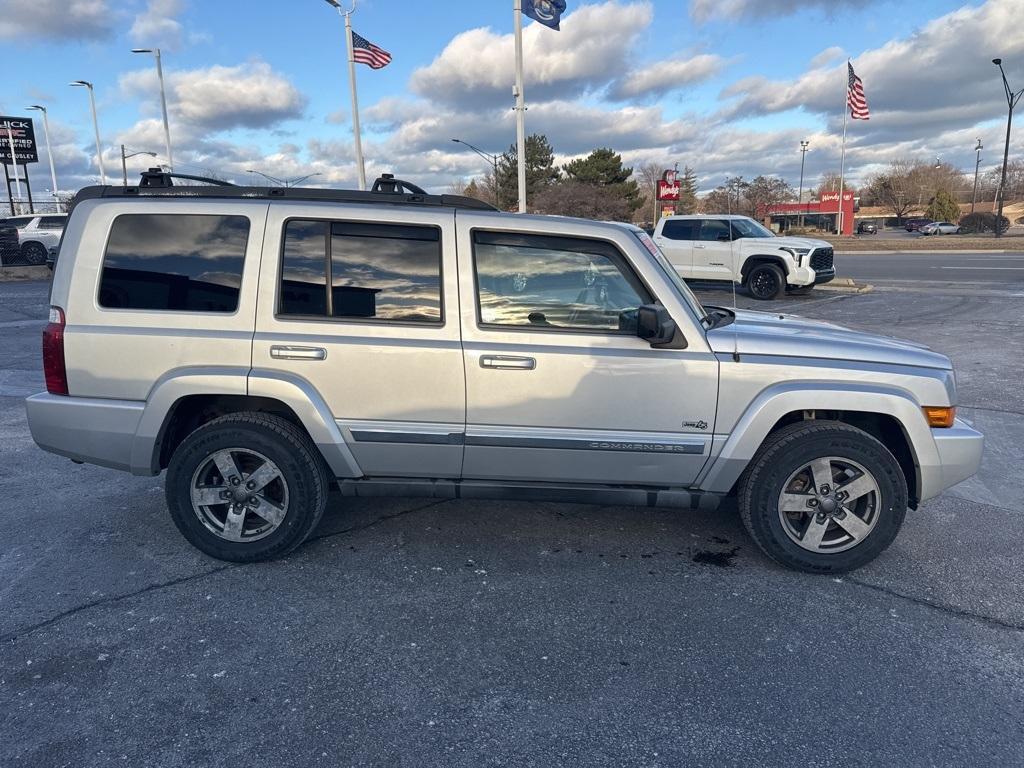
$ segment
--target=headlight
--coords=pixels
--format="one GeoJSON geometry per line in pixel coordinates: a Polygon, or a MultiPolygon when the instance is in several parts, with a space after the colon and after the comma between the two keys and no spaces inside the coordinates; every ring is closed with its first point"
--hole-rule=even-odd
{"type": "Polygon", "coordinates": [[[808,248],[803,248],[783,247],[779,249],[790,253],[799,265],[802,261],[802,257],[807,255],[812,250],[808,248]]]}

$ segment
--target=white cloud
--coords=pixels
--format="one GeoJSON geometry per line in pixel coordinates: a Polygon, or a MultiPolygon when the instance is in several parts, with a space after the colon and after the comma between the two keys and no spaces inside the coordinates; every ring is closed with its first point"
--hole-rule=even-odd
{"type": "Polygon", "coordinates": [[[608,95],[617,100],[623,100],[641,97],[662,95],[671,91],[706,80],[718,74],[724,66],[724,58],[714,54],[701,54],[690,58],[669,59],[657,62],[645,68],[632,71],[612,86],[608,95]]]}
{"type": "Polygon", "coordinates": [[[113,11],[106,0],[5,0],[0,11],[0,39],[21,42],[33,40],[83,40],[105,38],[111,34],[116,20],[113,11]]]}
{"type": "MultiPolygon", "coordinates": [[[[637,36],[650,25],[654,13],[649,3],[606,2],[598,5],[584,5],[562,19],[561,32],[555,33],[539,24],[528,25],[522,34],[526,97],[530,102],[577,95],[583,91],[605,85],[626,69],[630,50],[637,36]]],[[[439,102],[469,106],[493,106],[511,103],[514,78],[514,55],[513,36],[497,34],[488,28],[468,30],[457,35],[431,64],[414,72],[408,85],[415,94],[439,102]]]]}
{"type": "MultiPolygon", "coordinates": [[[[168,91],[168,106],[173,122],[211,131],[217,131],[240,127],[266,128],[285,120],[301,117],[307,101],[305,96],[285,77],[277,73],[266,62],[254,61],[246,64],[234,66],[215,66],[193,70],[165,73],[168,91]]],[[[155,96],[159,91],[155,70],[147,69],[124,74],[120,80],[122,90],[133,95],[155,96]]]]}
{"type": "Polygon", "coordinates": [[[141,46],[175,49],[181,47],[183,26],[175,17],[183,10],[182,0],[148,0],[145,11],[136,16],[129,33],[133,41],[141,46]]]}
{"type": "Polygon", "coordinates": [[[847,7],[860,8],[865,4],[864,0],[689,0],[690,15],[699,22],[705,22],[715,18],[732,19],[766,17],[791,14],[803,9],[821,9],[833,14],[847,7]]]}
{"type": "Polygon", "coordinates": [[[844,58],[847,55],[844,49],[838,46],[832,46],[822,51],[810,60],[810,66],[812,69],[824,67],[837,60],[844,58]]]}

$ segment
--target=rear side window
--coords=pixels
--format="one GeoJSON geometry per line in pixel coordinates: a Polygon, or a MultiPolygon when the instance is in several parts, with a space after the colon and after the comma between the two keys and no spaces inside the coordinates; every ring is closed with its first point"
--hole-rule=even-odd
{"type": "Polygon", "coordinates": [[[99,295],[99,306],[106,308],[197,312],[232,312],[237,309],[244,259],[250,224],[248,217],[184,214],[123,214],[114,219],[104,256],[99,295]]]}
{"type": "Polygon", "coordinates": [[[316,316],[340,319],[439,324],[442,320],[440,229],[430,226],[384,224],[335,221],[293,220],[286,224],[283,248],[279,315],[316,316]]]}
{"type": "Polygon", "coordinates": [[[60,229],[64,227],[66,220],[66,218],[62,216],[57,216],[45,217],[45,216],[40,219],[38,226],[39,228],[52,229],[60,229]]]}
{"type": "Polygon", "coordinates": [[[700,220],[670,220],[665,221],[662,231],[662,235],[668,239],[677,240],[696,240],[700,225],[700,220]]]}

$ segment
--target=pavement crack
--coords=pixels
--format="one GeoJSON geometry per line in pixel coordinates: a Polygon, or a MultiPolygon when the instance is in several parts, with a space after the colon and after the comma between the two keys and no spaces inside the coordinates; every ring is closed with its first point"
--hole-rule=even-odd
{"type": "Polygon", "coordinates": [[[1002,629],[1007,629],[1024,633],[1024,624],[1020,624],[993,617],[975,613],[949,605],[902,593],[892,589],[845,576],[844,580],[865,588],[936,610],[961,618],[966,619],[1002,629]]]}
{"type": "Polygon", "coordinates": [[[153,584],[131,592],[85,603],[62,612],[40,622],[15,630],[0,635],[0,643],[4,643],[52,625],[64,619],[86,610],[100,606],[113,604],[136,597],[143,594],[197,580],[216,574],[229,569],[238,567],[243,564],[228,564],[222,566],[170,580],[153,584]]]}
{"type": "Polygon", "coordinates": [[[1008,414],[1024,416],[1024,411],[977,406],[973,405],[961,404],[960,408],[977,410],[1002,414],[1008,414]]]}
{"type": "Polygon", "coordinates": [[[336,531],[319,536],[311,537],[306,540],[310,542],[322,540],[350,533],[360,532],[374,527],[385,522],[398,518],[417,513],[436,506],[452,501],[454,499],[440,499],[420,506],[376,518],[370,522],[336,531]]]}

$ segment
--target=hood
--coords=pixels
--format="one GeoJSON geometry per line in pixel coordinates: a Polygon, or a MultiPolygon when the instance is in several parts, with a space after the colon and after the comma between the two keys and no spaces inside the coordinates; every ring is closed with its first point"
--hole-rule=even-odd
{"type": "Polygon", "coordinates": [[[808,249],[827,248],[832,248],[831,243],[823,240],[801,237],[782,236],[771,238],[742,238],[749,239],[760,244],[768,243],[777,248],[787,247],[792,248],[804,248],[808,249]]]}
{"type": "Polygon", "coordinates": [[[948,370],[953,368],[949,358],[922,345],[890,337],[854,331],[835,324],[788,315],[773,313],[737,310],[735,322],[707,332],[707,337],[712,350],[719,353],[731,353],[737,346],[741,355],[746,354],[870,362],[932,368],[948,370]]]}

